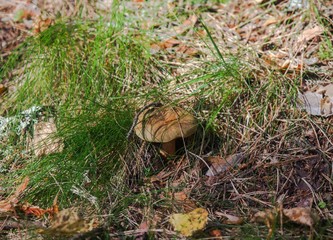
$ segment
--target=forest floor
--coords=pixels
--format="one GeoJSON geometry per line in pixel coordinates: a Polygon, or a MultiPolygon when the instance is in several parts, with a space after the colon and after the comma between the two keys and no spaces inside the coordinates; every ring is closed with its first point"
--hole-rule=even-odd
{"type": "Polygon", "coordinates": [[[172,238],[241,239],[333,239],[333,127],[331,118],[333,105],[333,6],[330,1],[283,0],[279,1],[252,0],[218,1],[46,1],[0,0],[1,57],[0,68],[0,238],[9,239],[168,239],[172,238]],[[176,154],[166,154],[160,143],[152,143],[142,140],[131,130],[140,114],[140,110],[173,109],[183,108],[197,120],[197,129],[193,136],[176,141],[176,154]]]}

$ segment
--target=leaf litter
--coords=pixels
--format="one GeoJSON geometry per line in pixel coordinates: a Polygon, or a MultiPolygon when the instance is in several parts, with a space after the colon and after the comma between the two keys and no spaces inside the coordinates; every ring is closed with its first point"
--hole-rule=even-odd
{"type": "Polygon", "coordinates": [[[278,208],[268,209],[255,213],[251,219],[252,222],[263,223],[267,226],[269,231],[267,239],[270,239],[274,231],[276,223],[285,223],[286,221],[290,221],[299,224],[308,226],[313,231],[314,226],[319,223],[319,218],[316,212],[310,208],[296,207],[297,208],[286,209],[282,209],[278,208]]]}

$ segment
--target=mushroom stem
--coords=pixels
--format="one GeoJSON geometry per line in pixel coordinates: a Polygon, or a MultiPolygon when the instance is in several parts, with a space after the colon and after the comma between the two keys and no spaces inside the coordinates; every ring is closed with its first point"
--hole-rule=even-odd
{"type": "Polygon", "coordinates": [[[162,150],[166,152],[169,155],[175,155],[176,149],[175,140],[173,140],[169,142],[162,143],[162,147],[161,145],[162,150]]]}

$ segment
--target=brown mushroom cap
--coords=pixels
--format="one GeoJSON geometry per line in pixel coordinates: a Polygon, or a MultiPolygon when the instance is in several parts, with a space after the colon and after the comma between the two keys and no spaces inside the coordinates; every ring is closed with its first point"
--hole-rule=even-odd
{"type": "Polygon", "coordinates": [[[197,128],[197,121],[194,116],[189,113],[183,109],[178,107],[162,107],[158,108],[148,109],[142,112],[138,117],[138,122],[134,129],[137,136],[146,141],[153,142],[157,142],[164,143],[169,142],[177,138],[183,137],[184,138],[194,134],[197,128]]]}

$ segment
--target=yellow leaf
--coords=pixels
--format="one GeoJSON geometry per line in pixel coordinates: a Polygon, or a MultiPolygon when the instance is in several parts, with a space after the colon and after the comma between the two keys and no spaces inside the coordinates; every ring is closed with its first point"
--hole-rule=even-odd
{"type": "Polygon", "coordinates": [[[170,222],[173,226],[175,230],[180,232],[182,235],[187,236],[192,236],[195,231],[203,229],[205,227],[208,220],[208,211],[202,208],[198,208],[186,214],[172,214],[170,217],[170,222]]]}

